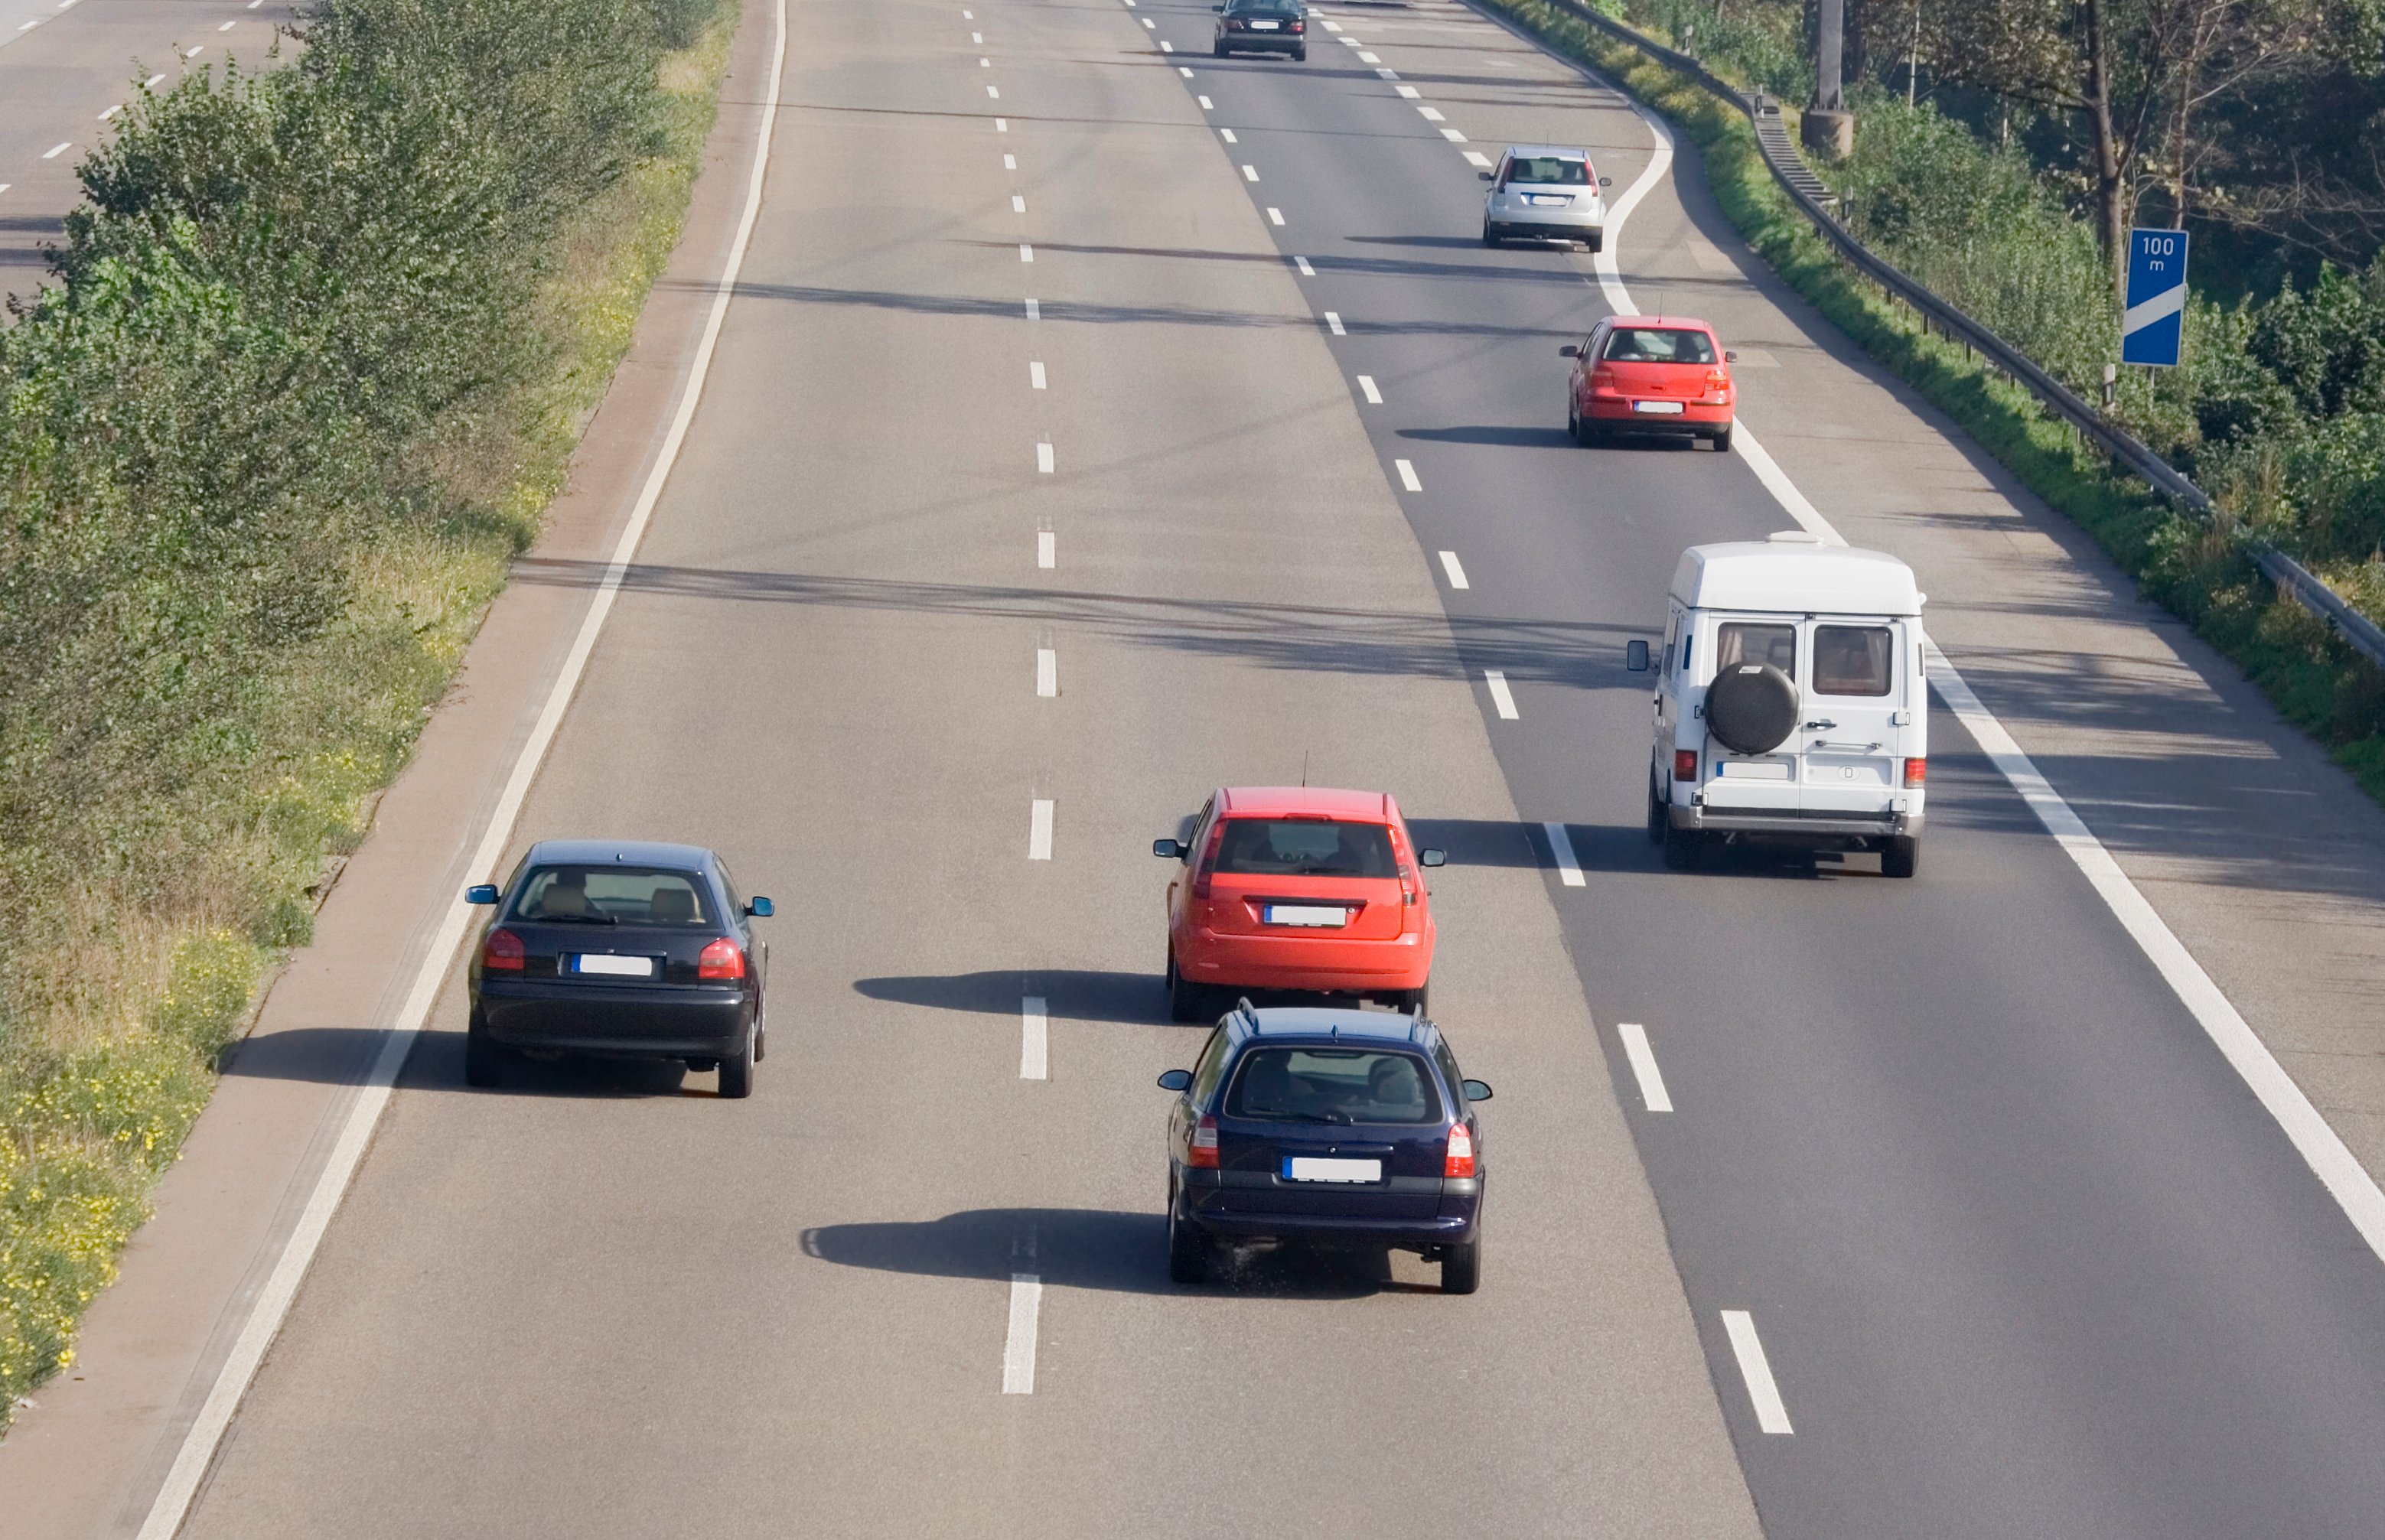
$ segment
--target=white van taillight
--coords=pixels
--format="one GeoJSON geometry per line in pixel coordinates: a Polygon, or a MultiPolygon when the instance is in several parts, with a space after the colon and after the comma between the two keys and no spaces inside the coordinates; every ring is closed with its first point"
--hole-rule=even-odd
{"type": "Polygon", "coordinates": [[[1217,1118],[1205,1115],[1198,1120],[1192,1130],[1187,1151],[1187,1166],[1195,1169],[1217,1169],[1219,1164],[1217,1118]]]}
{"type": "Polygon", "coordinates": [[[1474,1145],[1470,1131],[1463,1123],[1452,1126],[1448,1141],[1444,1165],[1444,1178],[1471,1178],[1477,1174],[1474,1145]]]}
{"type": "Polygon", "coordinates": [[[1926,776],[1926,759],[1918,757],[1910,757],[1904,760],[1904,785],[1908,788],[1919,788],[1924,785],[1926,776]]]}
{"type": "Polygon", "coordinates": [[[1695,782],[1699,772],[1699,751],[1679,748],[1674,756],[1674,779],[1695,782]]]}

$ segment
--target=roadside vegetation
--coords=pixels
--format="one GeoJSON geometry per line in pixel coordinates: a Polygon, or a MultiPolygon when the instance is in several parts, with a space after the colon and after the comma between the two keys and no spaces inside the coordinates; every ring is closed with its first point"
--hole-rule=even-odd
{"type": "Polygon", "coordinates": [[[72,1361],[73,1333],[213,1087],[213,1058],[240,1032],[279,957],[305,939],[332,863],[357,842],[513,557],[530,542],[680,230],[736,19],[726,0],[327,0],[302,25],[295,62],[189,76],[166,94],[137,93],[112,143],[92,155],[52,279],[0,333],[0,1425],[21,1396],[72,1361]]]}
{"type": "MultiPolygon", "coordinates": [[[[2385,195],[2360,183],[2348,155],[2291,208],[2248,182],[2169,180],[2173,163],[2150,143],[2136,151],[2121,227],[2183,206],[2200,242],[2199,209],[2224,206],[2215,269],[2233,294],[2195,293],[2186,317],[2186,365],[2176,370],[2121,369],[2113,415],[2211,492],[2220,515],[2209,525],[2166,505],[2043,416],[2030,396],[1842,266],[1771,178],[1745,118],[1684,77],[1543,0],[1486,0],[1530,31],[1622,82],[1698,145],[1719,204],[1754,249],[1836,325],[1937,404],[2045,500],[2087,528],[2147,590],[2229,654],[2379,799],[2385,801],[2385,677],[2259,575],[2247,552],[2254,536],[2291,553],[2373,618],[2385,622],[2385,267],[2364,209],[2385,195]]],[[[2078,168],[2094,145],[2067,120],[2084,110],[2047,84],[2030,98],[1932,75],[1929,49],[1954,43],[1931,32],[1924,11],[1922,43],[1850,74],[1858,125],[1854,155],[1815,168],[1847,199],[1849,223],[1869,247],[2003,336],[2092,401],[2118,353],[2118,326],[2098,180],[2078,168]]],[[[1789,117],[1812,90],[1801,6],[1779,0],[1605,0],[1599,9],[1699,57],[1718,75],[1782,96],[1789,117]]],[[[2307,74],[2346,93],[2373,86],[2374,136],[2385,143],[2385,69],[2350,79],[2339,54],[2297,56],[2307,74]]],[[[2287,155],[2232,151],[2227,175],[2255,180],[2287,155]]],[[[2078,9],[1984,0],[1970,18],[2016,10],[2048,18],[2078,9]]],[[[2059,78],[2064,38],[2038,37],[2041,77],[2059,78]]],[[[1858,13],[1876,26],[1892,15],[1895,0],[1867,0],[1858,13]]],[[[2366,34],[2332,10],[2347,49],[2366,34]]],[[[1911,40],[1908,4],[1892,33],[1911,40]]]]}

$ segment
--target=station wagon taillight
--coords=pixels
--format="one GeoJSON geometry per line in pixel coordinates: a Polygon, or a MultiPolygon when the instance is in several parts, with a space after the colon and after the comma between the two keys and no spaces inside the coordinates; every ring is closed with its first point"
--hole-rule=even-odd
{"type": "Polygon", "coordinates": [[[521,938],[510,930],[498,927],[489,934],[484,944],[482,963],[485,970],[521,971],[524,967],[525,948],[521,938]]]}
{"type": "Polygon", "coordinates": [[[1444,1178],[1470,1178],[1478,1174],[1473,1139],[1469,1128],[1461,1123],[1451,1127],[1444,1164],[1444,1178]]]}
{"type": "Polygon", "coordinates": [[[1697,778],[1699,768],[1699,751],[1685,749],[1679,749],[1675,751],[1673,771],[1675,779],[1693,781],[1697,778]]]}
{"type": "Polygon", "coordinates": [[[1908,788],[1919,788],[1925,784],[1926,773],[1926,759],[1919,757],[1911,757],[1904,760],[1904,785],[1908,788]]]}
{"type": "Polygon", "coordinates": [[[1217,1118],[1205,1115],[1199,1118],[1192,1130],[1188,1148],[1187,1167],[1197,1169],[1218,1169],[1219,1163],[1217,1118]]]}
{"type": "Polygon", "coordinates": [[[745,955],[733,940],[723,937],[708,944],[700,954],[697,972],[698,980],[740,980],[745,976],[745,955]]]}

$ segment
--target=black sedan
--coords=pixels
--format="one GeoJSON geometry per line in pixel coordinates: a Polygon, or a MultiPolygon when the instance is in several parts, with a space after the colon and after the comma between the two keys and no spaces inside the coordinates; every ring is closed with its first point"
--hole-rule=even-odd
{"type": "Polygon", "coordinates": [[[1479,1287],[1484,1169],[1474,1104],[1491,1098],[1489,1086],[1462,1078],[1442,1032],[1427,1019],[1386,1012],[1310,1008],[1255,1010],[1245,1000],[1219,1022],[1193,1069],[1167,1071],[1157,1084],[1180,1094],[1171,1115],[1168,1231],[1171,1276],[1180,1284],[1203,1281],[1217,1241],[1292,1240],[1326,1245],[1409,1249],[1441,1262],[1442,1291],[1468,1295],[1479,1287]]]}
{"type": "Polygon", "coordinates": [[[497,1086],[506,1063],[523,1049],[680,1060],[697,1072],[718,1070],[721,1097],[746,1098],[765,1046],[763,1005],[767,950],[748,922],[773,913],[769,899],[743,900],[718,856],[698,846],[553,840],[535,844],[504,885],[470,888],[468,901],[494,908],[469,964],[466,1078],[474,1087],[497,1086]]]}
{"type": "Polygon", "coordinates": [[[1216,24],[1213,56],[1223,57],[1233,52],[1274,52],[1287,54],[1295,60],[1306,59],[1306,14],[1299,0],[1227,0],[1216,8],[1221,13],[1216,24]]]}

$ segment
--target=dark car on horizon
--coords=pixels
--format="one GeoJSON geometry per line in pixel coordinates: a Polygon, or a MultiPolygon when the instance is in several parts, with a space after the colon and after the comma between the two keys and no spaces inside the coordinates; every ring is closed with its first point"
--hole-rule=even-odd
{"type": "Polygon", "coordinates": [[[764,1000],[767,949],[748,922],[773,913],[768,898],[743,899],[718,855],[701,847],[666,843],[548,840],[534,845],[503,885],[477,885],[467,891],[468,901],[494,908],[469,962],[466,1079],[476,1087],[500,1085],[506,1065],[524,1049],[681,1061],[698,1073],[718,1069],[722,1098],[745,1098],[765,1049],[764,1000]]]}
{"type": "Polygon", "coordinates": [[[1228,0],[1213,8],[1220,13],[1216,23],[1213,56],[1221,58],[1234,52],[1273,52],[1285,54],[1297,62],[1306,58],[1306,11],[1299,0],[1228,0]]]}
{"type": "Polygon", "coordinates": [[[1442,1030],[1426,1018],[1381,1012],[1312,1008],[1254,1009],[1246,1000],[1218,1023],[1192,1070],[1168,1070],[1157,1084],[1179,1094],[1168,1124],[1168,1230],[1170,1276],[1179,1283],[1205,1282],[1218,1242],[1301,1241],[1323,1247],[1406,1248],[1441,1263],[1443,1292],[1470,1295],[1480,1285],[1484,1167],[1474,1104],[1491,1099],[1491,1087],[1463,1078],[1442,1030]]]}

